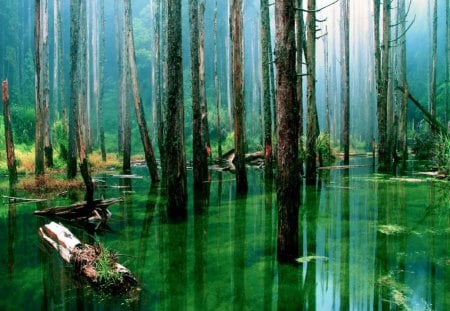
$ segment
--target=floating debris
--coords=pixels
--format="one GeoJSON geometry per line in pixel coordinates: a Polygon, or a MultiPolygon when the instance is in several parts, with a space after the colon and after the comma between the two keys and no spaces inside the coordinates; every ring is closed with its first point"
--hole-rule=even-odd
{"type": "Polygon", "coordinates": [[[403,227],[398,225],[379,225],[378,227],[378,231],[384,234],[388,235],[392,235],[401,234],[405,232],[407,230],[403,227]]]}
{"type": "Polygon", "coordinates": [[[298,258],[295,260],[299,263],[307,263],[313,260],[321,260],[328,261],[328,258],[323,256],[316,256],[312,255],[314,256],[306,256],[298,258]]]}

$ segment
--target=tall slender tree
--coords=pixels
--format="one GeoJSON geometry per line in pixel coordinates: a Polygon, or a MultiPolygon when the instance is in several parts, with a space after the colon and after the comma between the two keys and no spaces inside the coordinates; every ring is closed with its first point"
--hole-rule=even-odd
{"type": "Polygon", "coordinates": [[[297,81],[297,103],[299,111],[299,124],[298,128],[299,132],[299,154],[302,155],[299,159],[299,163],[300,173],[304,175],[303,164],[303,123],[303,65],[304,43],[306,41],[305,36],[305,31],[302,7],[303,7],[303,0],[297,0],[296,3],[296,59],[297,81]]]}
{"type": "Polygon", "coordinates": [[[350,58],[349,29],[349,0],[342,0],[341,3],[341,17],[343,21],[343,41],[341,55],[341,62],[342,104],[342,114],[343,118],[342,122],[341,144],[344,150],[344,164],[349,165],[350,131],[350,68],[349,64],[350,58]]]}
{"type": "Polygon", "coordinates": [[[42,30],[42,51],[41,49],[42,57],[42,96],[44,111],[44,147],[45,159],[47,167],[53,167],[53,149],[51,139],[51,127],[50,104],[50,98],[49,57],[48,32],[49,24],[48,0],[42,0],[41,12],[42,16],[41,26],[42,30]]]}
{"type": "MultiPolygon", "coordinates": [[[[403,168],[406,169],[406,161],[408,156],[407,147],[407,113],[408,93],[408,89],[406,73],[406,41],[404,37],[399,38],[400,42],[397,42],[399,50],[399,65],[398,76],[399,83],[404,89],[403,94],[400,95],[399,127],[398,148],[401,155],[403,168]]],[[[405,0],[398,0],[398,8],[397,12],[398,16],[398,32],[401,36],[406,30],[406,23],[405,0]]]]}
{"type": "Polygon", "coordinates": [[[63,45],[62,34],[61,11],[61,5],[60,0],[53,0],[53,7],[54,13],[53,17],[54,37],[54,55],[53,78],[53,104],[55,112],[55,116],[59,116],[59,111],[63,112],[62,113],[61,118],[63,126],[65,132],[67,131],[66,92],[65,77],[64,73],[63,58],[63,45]]]}
{"type": "Polygon", "coordinates": [[[207,153],[207,157],[211,154],[210,149],[209,127],[208,124],[208,113],[206,92],[205,73],[205,53],[204,49],[205,33],[204,19],[205,11],[205,0],[200,0],[199,5],[198,11],[199,15],[198,21],[199,35],[199,69],[200,97],[201,119],[201,128],[203,148],[203,153],[207,153]]]}
{"type": "Polygon", "coordinates": [[[376,81],[377,103],[378,142],[378,170],[382,172],[386,172],[390,170],[390,155],[388,146],[387,127],[387,89],[389,62],[389,48],[390,34],[389,30],[390,14],[390,1],[383,2],[383,41],[381,44],[380,37],[380,0],[374,0],[374,37],[375,59],[375,73],[376,81]]]}
{"type": "Polygon", "coordinates": [[[9,184],[14,185],[17,181],[17,173],[15,156],[13,135],[9,105],[9,100],[8,81],[6,80],[2,82],[2,91],[3,113],[4,125],[5,141],[7,158],[7,162],[9,177],[9,184]]]}
{"type": "Polygon", "coordinates": [[[41,43],[42,39],[41,34],[41,0],[35,0],[35,8],[34,41],[35,63],[35,114],[36,118],[35,135],[35,172],[36,176],[44,175],[44,130],[45,132],[44,123],[44,108],[42,100],[41,77],[41,62],[42,58],[41,53],[41,43]]]}
{"type": "MultiPolygon", "coordinates": [[[[123,66],[122,49],[123,51],[122,43],[124,42],[123,37],[123,24],[122,19],[123,15],[120,10],[121,8],[120,4],[121,0],[114,0],[114,8],[115,16],[114,20],[115,28],[115,48],[116,52],[117,74],[118,80],[122,82],[123,66]]],[[[121,95],[123,92],[122,87],[122,83],[118,81],[117,85],[118,114],[117,117],[118,124],[117,137],[117,151],[120,155],[123,150],[124,139],[123,134],[123,110],[122,106],[121,95]]]]}
{"type": "Polygon", "coordinates": [[[261,14],[261,51],[262,81],[263,97],[264,123],[264,145],[265,167],[265,175],[269,178],[273,177],[272,159],[273,155],[272,150],[272,123],[270,79],[270,67],[271,65],[269,61],[271,51],[269,51],[270,27],[269,5],[268,0],[261,0],[260,4],[261,14]]]}
{"type": "Polygon", "coordinates": [[[126,38],[126,42],[128,57],[128,65],[130,72],[134,101],[135,112],[143,146],[147,165],[153,182],[159,181],[159,177],[157,169],[157,165],[148,131],[145,115],[143,108],[139,84],[138,81],[134,47],[134,41],[131,14],[131,0],[124,0],[126,38]]]}
{"type": "Polygon", "coordinates": [[[104,73],[105,53],[105,15],[104,0],[100,0],[100,29],[99,33],[100,37],[99,50],[99,65],[100,69],[99,82],[99,94],[98,115],[97,117],[99,125],[99,135],[101,152],[103,161],[106,161],[105,133],[104,124],[104,115],[103,111],[104,103],[104,89],[105,77],[104,73]]]}
{"type": "Polygon", "coordinates": [[[79,45],[79,21],[80,5],[81,0],[70,0],[70,12],[71,16],[70,25],[70,98],[69,125],[68,149],[67,170],[67,175],[69,179],[75,178],[77,171],[77,148],[76,129],[78,114],[78,100],[77,96],[78,86],[78,75],[79,45]]]}
{"type": "Polygon", "coordinates": [[[221,97],[220,84],[218,68],[218,23],[217,19],[218,11],[218,2],[219,1],[215,0],[214,19],[214,24],[213,28],[214,36],[214,84],[215,94],[217,117],[216,121],[217,133],[218,157],[221,158],[222,156],[221,127],[220,109],[221,101],[221,97]]]}
{"type": "Polygon", "coordinates": [[[450,3],[448,0],[446,3],[446,68],[445,75],[446,79],[445,96],[446,101],[445,99],[446,104],[445,105],[445,127],[446,125],[448,130],[449,126],[449,122],[450,114],[449,108],[450,96],[450,3]]]}
{"type": "MultiPolygon", "coordinates": [[[[197,0],[189,0],[190,14],[191,62],[191,77],[192,99],[192,111],[193,125],[192,129],[193,135],[193,164],[194,186],[195,190],[199,190],[203,187],[203,183],[207,177],[207,157],[204,151],[204,145],[205,143],[202,131],[203,126],[202,125],[201,94],[200,71],[200,47],[199,14],[199,5],[197,0]]],[[[204,71],[203,73],[203,80],[204,78],[204,71]]]]}
{"type": "MultiPolygon", "coordinates": [[[[429,108],[430,114],[434,117],[436,117],[436,94],[437,88],[436,90],[437,80],[437,29],[437,0],[433,0],[432,27],[431,50],[431,62],[430,75],[431,81],[430,79],[429,104],[429,108]]],[[[433,127],[430,127],[432,131],[433,131],[433,127]]]]}
{"type": "Polygon", "coordinates": [[[315,184],[316,180],[316,143],[319,133],[318,117],[316,103],[316,62],[315,58],[316,50],[316,0],[308,0],[307,10],[308,10],[306,21],[307,33],[307,57],[306,61],[307,65],[307,132],[306,155],[306,182],[309,184],[315,184]]]}
{"type": "Polygon", "coordinates": [[[277,77],[277,95],[276,99],[277,113],[277,127],[278,145],[277,160],[278,164],[277,187],[278,222],[278,247],[277,252],[278,260],[282,262],[292,262],[299,256],[298,229],[298,216],[300,200],[300,180],[298,156],[298,132],[299,120],[296,90],[296,56],[295,33],[295,0],[278,0],[275,7],[276,29],[276,55],[277,77]]]}
{"type": "Polygon", "coordinates": [[[184,219],[187,215],[187,190],[186,163],[184,147],[184,121],[183,86],[182,51],[181,4],[181,0],[168,0],[167,4],[168,6],[168,38],[167,71],[168,75],[167,79],[168,97],[166,123],[167,127],[166,140],[167,179],[168,203],[168,215],[172,218],[179,218],[184,219]]]}
{"type": "Polygon", "coordinates": [[[233,102],[234,135],[235,145],[235,155],[234,162],[236,169],[236,184],[238,193],[246,193],[248,189],[248,185],[245,164],[245,126],[244,89],[243,66],[243,13],[243,4],[242,0],[232,0],[231,17],[231,21],[232,61],[233,102]]]}

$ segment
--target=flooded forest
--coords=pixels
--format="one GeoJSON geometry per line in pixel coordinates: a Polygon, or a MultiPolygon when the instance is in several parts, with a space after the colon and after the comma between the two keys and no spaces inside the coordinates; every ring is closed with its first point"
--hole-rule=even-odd
{"type": "Polygon", "coordinates": [[[450,310],[450,0],[0,0],[0,78],[1,86],[0,133],[0,310],[450,310]]]}

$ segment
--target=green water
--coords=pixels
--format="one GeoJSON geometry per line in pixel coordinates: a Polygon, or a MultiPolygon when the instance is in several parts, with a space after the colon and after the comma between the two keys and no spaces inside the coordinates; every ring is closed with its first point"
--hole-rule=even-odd
{"type": "MultiPolygon", "coordinates": [[[[88,243],[99,241],[121,254],[120,259],[140,280],[139,289],[128,295],[113,297],[97,292],[75,277],[54,251],[43,244],[37,234],[38,227],[48,222],[47,218],[37,217],[31,213],[37,208],[68,204],[78,198],[57,198],[47,203],[0,205],[0,310],[184,310],[274,310],[336,310],[340,309],[363,310],[399,309],[422,310],[450,310],[450,220],[449,185],[424,179],[403,181],[373,174],[370,167],[330,171],[316,188],[303,186],[299,230],[302,256],[317,256],[298,266],[279,265],[276,260],[276,234],[277,214],[275,193],[265,188],[262,171],[249,170],[250,191],[245,199],[235,200],[235,182],[232,174],[212,172],[208,205],[194,204],[191,190],[187,223],[175,224],[169,222],[165,213],[165,196],[159,187],[149,189],[149,177],[131,180],[131,189],[102,188],[97,194],[106,198],[124,195],[125,201],[110,208],[113,215],[106,229],[97,233],[68,224],[69,229],[82,241],[88,243]]],[[[125,181],[105,175],[107,185],[125,185],[125,181]]],[[[144,170],[135,168],[134,173],[144,175],[144,170]]],[[[9,194],[4,186],[0,194],[9,194]]]]}

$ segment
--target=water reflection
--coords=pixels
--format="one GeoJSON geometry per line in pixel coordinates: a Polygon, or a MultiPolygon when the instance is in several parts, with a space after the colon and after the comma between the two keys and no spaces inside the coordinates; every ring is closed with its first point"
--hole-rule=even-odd
{"type": "MultiPolygon", "coordinates": [[[[207,192],[190,196],[188,217],[184,222],[173,222],[166,216],[166,190],[159,185],[150,188],[141,180],[119,180],[106,177],[107,183],[128,186],[124,202],[110,208],[113,215],[108,224],[111,230],[92,234],[84,228],[66,224],[82,242],[100,241],[109,248],[120,253],[120,260],[139,277],[140,289],[135,296],[111,297],[101,295],[79,280],[61,261],[54,250],[45,246],[37,237],[37,228],[50,220],[32,215],[38,204],[4,205],[1,210],[0,239],[5,247],[0,252],[3,263],[0,268],[5,278],[0,284],[0,309],[21,310],[28,304],[44,309],[75,309],[115,310],[129,308],[134,310],[175,309],[213,310],[217,309],[312,310],[378,310],[383,309],[450,310],[450,299],[446,294],[450,289],[450,221],[449,190],[447,185],[426,181],[418,183],[391,180],[383,176],[371,175],[370,166],[358,170],[329,172],[316,187],[302,186],[299,219],[299,256],[307,260],[297,266],[278,264],[276,259],[277,213],[274,184],[266,183],[262,171],[249,171],[249,191],[247,196],[235,198],[235,181],[230,173],[214,173],[207,192]],[[9,297],[12,290],[18,298],[9,297]]],[[[104,188],[104,197],[115,197],[124,189],[104,188]]],[[[43,205],[53,206],[59,203],[51,201],[43,205]]]]}

